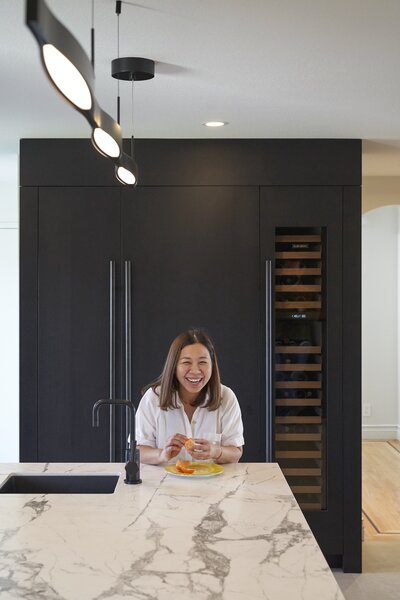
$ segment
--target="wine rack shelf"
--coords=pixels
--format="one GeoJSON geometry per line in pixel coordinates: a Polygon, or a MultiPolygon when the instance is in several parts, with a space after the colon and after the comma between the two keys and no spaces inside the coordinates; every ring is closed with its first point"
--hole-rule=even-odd
{"type": "Polygon", "coordinates": [[[275,441],[321,441],[321,433],[279,433],[275,434],[275,441]]]}
{"type": "Polygon", "coordinates": [[[306,388],[313,389],[321,389],[322,385],[322,381],[309,381],[299,380],[297,381],[276,381],[274,386],[278,389],[286,389],[284,388],[291,389],[295,388],[302,389],[306,388]]]}
{"type": "Polygon", "coordinates": [[[286,292],[290,293],[303,292],[321,292],[321,285],[297,285],[284,284],[280,285],[275,285],[275,292],[286,292]]]}
{"type": "Polygon", "coordinates": [[[278,243],[291,242],[306,242],[321,243],[321,235],[301,235],[295,234],[297,235],[276,235],[274,240],[278,243]]]}
{"type": "Polygon", "coordinates": [[[321,424],[321,417],[317,416],[277,416],[274,421],[278,424],[284,424],[289,423],[294,424],[298,423],[305,424],[321,424]]]}
{"type": "Polygon", "coordinates": [[[275,284],[274,288],[275,326],[275,378],[274,383],[275,429],[274,440],[275,458],[279,463],[286,478],[303,510],[320,510],[326,505],[325,434],[324,368],[324,274],[324,237],[322,229],[304,228],[277,228],[275,240],[275,284]]]}
{"type": "Polygon", "coordinates": [[[278,344],[275,348],[275,352],[283,354],[283,353],[296,354],[321,354],[321,346],[278,346],[278,344]]]}
{"type": "Polygon", "coordinates": [[[321,450],[284,450],[282,451],[276,451],[275,455],[277,459],[278,458],[321,458],[321,450]]]}
{"type": "Polygon", "coordinates": [[[300,268],[302,267],[294,268],[287,267],[285,268],[281,268],[277,267],[274,273],[278,276],[282,276],[287,275],[292,276],[321,276],[321,268],[300,268]]]}
{"type": "Polygon", "coordinates": [[[321,398],[275,398],[275,405],[278,406],[321,406],[321,398]]]}
{"type": "Polygon", "coordinates": [[[277,301],[275,304],[276,308],[289,309],[303,309],[308,308],[321,309],[321,302],[317,301],[293,301],[287,300],[289,301],[277,301]]]}
{"type": "Polygon", "coordinates": [[[316,259],[320,260],[321,258],[321,252],[312,252],[292,251],[290,252],[276,252],[276,258],[279,259],[316,259]]]}
{"type": "Polygon", "coordinates": [[[291,488],[294,494],[295,493],[305,493],[320,494],[321,492],[321,486],[319,485],[302,485],[298,486],[292,484],[291,488]]]}
{"type": "Polygon", "coordinates": [[[303,372],[308,371],[321,371],[321,364],[301,364],[287,363],[282,364],[276,364],[276,371],[299,371],[303,372]]]}
{"type": "Polygon", "coordinates": [[[321,472],[321,468],[283,468],[282,471],[286,477],[295,476],[321,476],[322,470],[321,472]]]}

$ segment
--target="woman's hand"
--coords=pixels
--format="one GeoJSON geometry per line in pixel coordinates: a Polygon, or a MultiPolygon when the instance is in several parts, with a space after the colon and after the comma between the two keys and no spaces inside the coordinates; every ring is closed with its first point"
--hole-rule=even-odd
{"type": "Polygon", "coordinates": [[[166,441],[165,446],[161,451],[160,456],[160,462],[168,462],[172,458],[173,458],[179,454],[187,439],[188,439],[184,434],[176,433],[168,438],[166,441]]]}
{"type": "Polygon", "coordinates": [[[189,454],[191,455],[194,460],[213,460],[219,457],[221,450],[221,446],[212,443],[208,440],[204,439],[194,439],[195,444],[192,450],[188,450],[189,454]]]}

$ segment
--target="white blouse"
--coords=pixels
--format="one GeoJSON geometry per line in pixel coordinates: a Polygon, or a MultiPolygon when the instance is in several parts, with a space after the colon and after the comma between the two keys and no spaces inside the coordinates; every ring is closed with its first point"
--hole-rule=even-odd
{"type": "MultiPolygon", "coordinates": [[[[239,447],[244,444],[242,419],[239,403],[233,391],[229,387],[221,385],[222,399],[220,407],[212,412],[203,407],[197,407],[190,423],[183,406],[178,396],[177,401],[178,408],[171,408],[167,410],[161,410],[159,406],[159,396],[150,388],[143,396],[138,407],[136,415],[136,437],[138,445],[145,445],[157,448],[164,448],[167,439],[172,435],[180,433],[190,438],[202,438],[204,434],[213,433],[222,433],[221,442],[222,446],[231,445],[239,447]]],[[[178,459],[193,460],[183,447],[178,456],[173,458],[173,463],[178,459]]]]}

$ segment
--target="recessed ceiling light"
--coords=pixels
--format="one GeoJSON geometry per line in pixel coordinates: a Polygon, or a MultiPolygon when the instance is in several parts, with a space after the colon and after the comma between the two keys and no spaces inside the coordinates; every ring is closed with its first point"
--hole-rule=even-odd
{"type": "Polygon", "coordinates": [[[224,126],[228,124],[227,122],[219,121],[208,121],[202,124],[208,127],[220,127],[224,126]]]}

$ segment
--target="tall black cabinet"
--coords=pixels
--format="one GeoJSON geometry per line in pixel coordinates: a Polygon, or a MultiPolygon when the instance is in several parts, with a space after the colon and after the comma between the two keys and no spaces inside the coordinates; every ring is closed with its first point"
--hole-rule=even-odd
{"type": "Polygon", "coordinates": [[[91,429],[92,404],[101,397],[131,397],[137,405],[142,387],[160,372],[169,344],[178,333],[194,325],[208,329],[217,347],[223,382],[234,389],[241,405],[245,429],[244,461],[278,461],[329,562],[355,572],[360,566],[360,142],[347,140],[137,140],[137,150],[141,171],[141,185],[134,191],[117,185],[110,165],[92,150],[87,140],[21,140],[21,461],[78,462],[120,460],[124,444],[125,428],[123,411],[103,414],[100,429],[91,429]]]}

